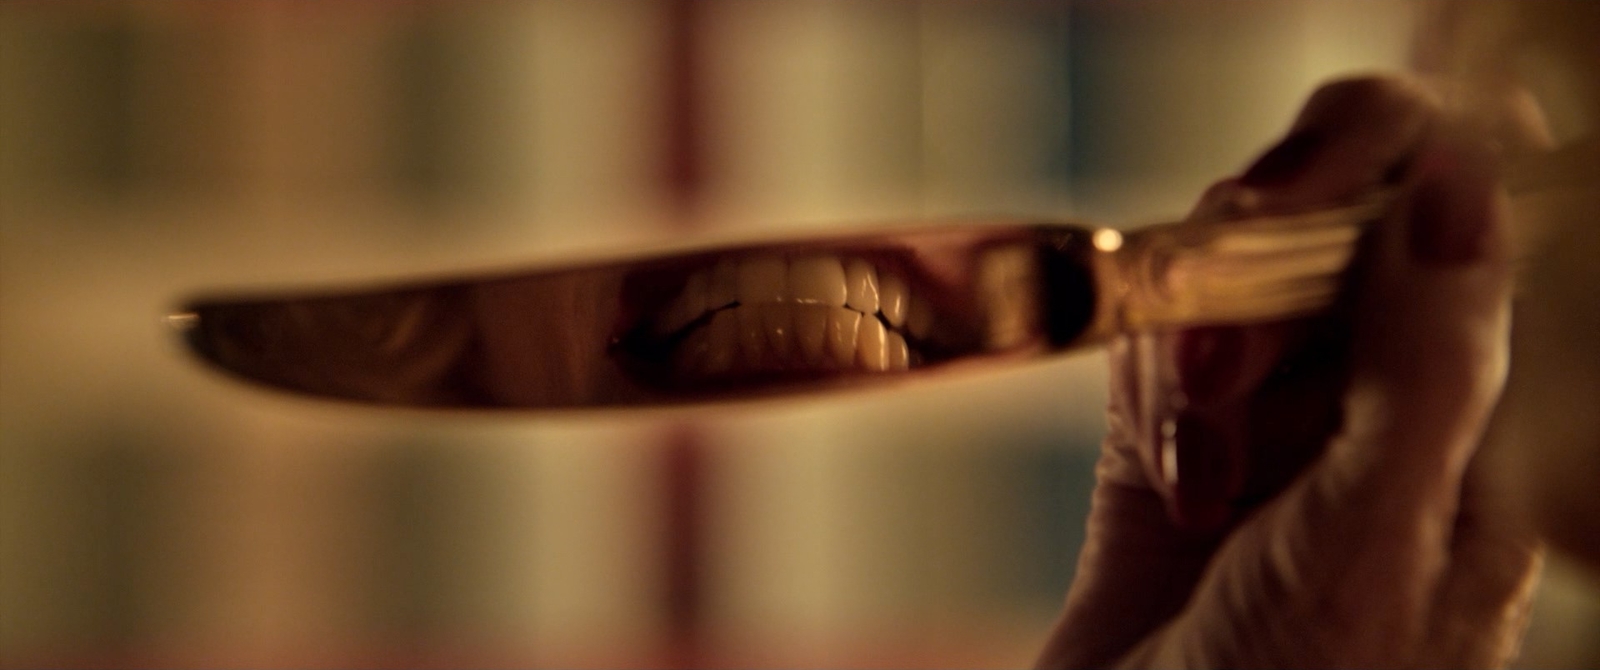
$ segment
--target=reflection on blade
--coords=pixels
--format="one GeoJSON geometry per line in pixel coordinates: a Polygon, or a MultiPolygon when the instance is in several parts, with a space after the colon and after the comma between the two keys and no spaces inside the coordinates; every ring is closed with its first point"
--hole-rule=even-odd
{"type": "Polygon", "coordinates": [[[196,305],[192,313],[197,317],[186,332],[191,344],[208,359],[245,376],[289,388],[306,389],[324,395],[405,404],[430,404],[465,401],[470,388],[460,377],[476,336],[464,291],[452,286],[353,296],[196,305]]]}
{"type": "Polygon", "coordinates": [[[980,225],[872,235],[818,243],[742,247],[633,261],[338,294],[200,300],[173,319],[197,354],[234,374],[288,391],[357,401],[416,407],[505,408],[573,408],[704,402],[873,383],[974,358],[1024,354],[1065,345],[1087,327],[1096,305],[1088,270],[1088,235],[1077,228],[980,225]]]}

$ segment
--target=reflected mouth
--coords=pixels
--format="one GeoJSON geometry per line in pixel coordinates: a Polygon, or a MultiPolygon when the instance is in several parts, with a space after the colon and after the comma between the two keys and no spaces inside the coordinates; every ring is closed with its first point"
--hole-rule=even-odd
{"type": "Polygon", "coordinates": [[[923,362],[922,349],[934,320],[930,303],[913,294],[903,274],[862,257],[823,253],[754,253],[738,258],[727,258],[691,273],[678,292],[658,311],[646,317],[621,343],[634,354],[679,382],[717,381],[841,371],[874,373],[906,370],[923,362]]]}

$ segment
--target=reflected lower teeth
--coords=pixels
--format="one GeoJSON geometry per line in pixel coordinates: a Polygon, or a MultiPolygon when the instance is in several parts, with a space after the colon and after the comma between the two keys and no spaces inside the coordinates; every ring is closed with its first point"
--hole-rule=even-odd
{"type": "Polygon", "coordinates": [[[902,329],[914,338],[926,337],[934,316],[926,301],[912,297],[902,277],[876,268],[865,259],[818,255],[799,256],[760,255],[724,262],[691,275],[680,294],[652,326],[657,337],[666,337],[690,327],[696,320],[704,323],[690,331],[677,348],[673,365],[680,374],[706,377],[748,373],[823,370],[891,371],[908,369],[911,355],[902,329]]]}

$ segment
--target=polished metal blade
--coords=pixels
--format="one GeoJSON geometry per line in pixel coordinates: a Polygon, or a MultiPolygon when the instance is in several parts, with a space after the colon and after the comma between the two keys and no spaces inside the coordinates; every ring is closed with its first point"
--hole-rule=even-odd
{"type": "MultiPolygon", "coordinates": [[[[1150,226],[1127,234],[1086,225],[990,221],[850,234],[831,238],[736,245],[636,258],[341,291],[217,296],[194,300],[168,319],[200,357],[226,372],[281,390],[313,396],[409,407],[480,409],[574,409],[705,403],[868,386],[1097,345],[1119,333],[1300,318],[1322,312],[1337,301],[1365,230],[1392,209],[1396,194],[1387,190],[1310,211],[1274,213],[1236,220],[1180,222],[1150,226]]],[[[1580,143],[1523,162],[1507,176],[1522,254],[1527,257],[1539,237],[1540,209],[1572,192],[1593,192],[1600,144],[1580,143]]]]}
{"type": "Polygon", "coordinates": [[[368,403],[433,408],[571,409],[715,402],[877,384],[997,358],[1020,358],[1069,347],[1084,334],[1095,314],[1095,292],[1088,269],[1093,231],[1069,226],[989,223],[858,234],[811,242],[741,245],[655,257],[352,290],[315,293],[220,295],[193,300],[169,319],[197,355],[232,375],[292,393],[368,403]],[[845,281],[874,284],[880,305],[846,296],[845,281]]]}

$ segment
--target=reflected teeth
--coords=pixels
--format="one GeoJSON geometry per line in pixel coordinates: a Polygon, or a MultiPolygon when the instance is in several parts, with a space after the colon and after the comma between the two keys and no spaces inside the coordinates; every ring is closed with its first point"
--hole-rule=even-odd
{"type": "Polygon", "coordinates": [[[850,259],[846,265],[847,306],[864,314],[876,314],[879,306],[877,270],[868,262],[862,259],[850,259]]]}
{"type": "Polygon", "coordinates": [[[897,274],[879,271],[867,260],[818,254],[789,257],[772,254],[724,260],[689,277],[682,291],[651,327],[658,337],[680,331],[708,313],[712,315],[704,326],[692,330],[678,348],[675,363],[680,373],[702,377],[763,371],[793,371],[839,369],[878,371],[904,370],[910,366],[911,354],[901,328],[916,338],[926,338],[933,325],[933,313],[926,301],[911,295],[907,283],[897,274]],[[737,301],[738,308],[726,309],[737,301]]]}
{"type": "Polygon", "coordinates": [[[908,368],[910,356],[908,344],[900,334],[889,330],[886,335],[885,350],[888,370],[903,370],[908,368]]]}
{"type": "Polygon", "coordinates": [[[781,302],[787,296],[788,268],[783,258],[774,256],[758,256],[744,260],[738,265],[737,276],[737,299],[743,304],[754,304],[766,302],[781,302]]]}
{"type": "Polygon", "coordinates": [[[904,281],[894,274],[885,274],[880,278],[879,287],[879,310],[891,326],[897,328],[904,326],[907,314],[909,298],[908,289],[904,281]]]}
{"type": "Polygon", "coordinates": [[[889,369],[890,359],[887,344],[887,331],[881,322],[876,319],[865,318],[861,320],[857,335],[857,362],[863,368],[869,371],[883,371],[889,369]]]}
{"type": "Polygon", "coordinates": [[[674,332],[683,328],[707,311],[710,294],[708,285],[709,275],[705,273],[697,273],[691,276],[682,292],[665,314],[655,325],[655,331],[658,335],[674,332]]]}
{"type": "Polygon", "coordinates": [[[757,255],[738,260],[724,259],[711,268],[691,274],[679,295],[655,324],[658,331],[671,332],[708,311],[719,309],[735,302],[745,305],[768,303],[797,303],[849,308],[864,314],[883,313],[893,327],[901,327],[905,322],[911,299],[906,282],[896,274],[878,271],[870,262],[857,258],[845,260],[833,256],[813,255],[788,258],[778,255],[757,255]]]}
{"type": "Polygon", "coordinates": [[[770,364],[785,364],[794,358],[793,353],[796,348],[794,326],[794,311],[781,304],[765,304],[753,306],[762,314],[763,332],[766,339],[767,358],[771,359],[770,364]]]}
{"type": "Polygon", "coordinates": [[[812,256],[794,259],[790,262],[788,270],[788,286],[790,296],[797,302],[809,304],[818,304],[837,307],[845,305],[847,297],[846,282],[846,273],[842,264],[837,258],[825,256],[812,256]]]}
{"type": "Polygon", "coordinates": [[[878,372],[904,370],[910,368],[910,351],[905,339],[898,333],[887,330],[882,322],[846,308],[814,305],[769,303],[715,313],[707,325],[692,332],[679,347],[675,365],[679,373],[704,377],[735,373],[854,369],[878,372]]]}
{"type": "Polygon", "coordinates": [[[835,309],[829,309],[805,309],[793,310],[794,338],[797,342],[801,360],[808,366],[819,369],[828,359],[829,327],[830,313],[835,309]]]}
{"type": "Polygon", "coordinates": [[[827,309],[826,344],[832,363],[840,369],[849,369],[856,366],[857,334],[859,324],[865,317],[859,312],[848,309],[827,309]]]}
{"type": "Polygon", "coordinates": [[[741,349],[739,345],[740,326],[733,312],[725,311],[714,314],[708,324],[697,331],[681,345],[676,361],[678,371],[682,373],[695,373],[703,375],[715,375],[727,372],[734,367],[736,357],[741,349]]]}

